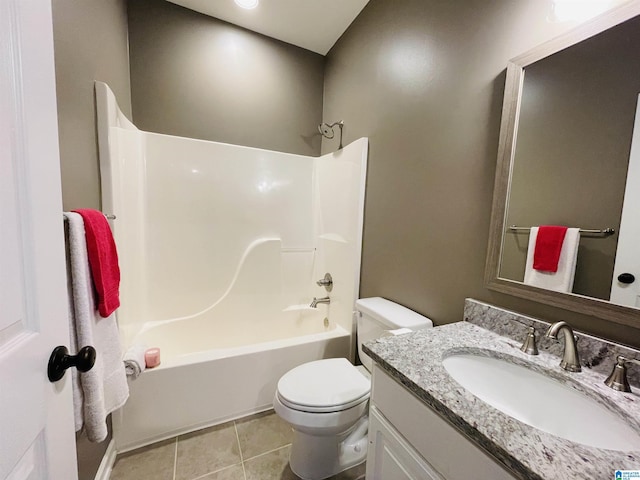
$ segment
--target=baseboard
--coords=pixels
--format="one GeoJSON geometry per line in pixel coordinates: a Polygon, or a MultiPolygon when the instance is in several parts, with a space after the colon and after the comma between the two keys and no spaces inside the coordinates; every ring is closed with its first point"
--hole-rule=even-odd
{"type": "Polygon", "coordinates": [[[115,442],[112,438],[106,450],[98,469],[94,480],[109,480],[113,467],[115,463],[117,453],[115,443],[115,442]]]}
{"type": "MultiPolygon", "coordinates": [[[[117,449],[118,453],[125,453],[156,443],[170,439],[174,439],[178,436],[194,432],[199,430],[237,420],[256,414],[268,411],[273,409],[273,404],[269,404],[258,407],[229,416],[217,418],[213,421],[193,425],[172,430],[166,433],[123,445],[118,445],[117,449]]],[[[117,426],[114,426],[114,441],[118,438],[117,426]]],[[[96,480],[103,480],[96,477],[96,480]]]]}

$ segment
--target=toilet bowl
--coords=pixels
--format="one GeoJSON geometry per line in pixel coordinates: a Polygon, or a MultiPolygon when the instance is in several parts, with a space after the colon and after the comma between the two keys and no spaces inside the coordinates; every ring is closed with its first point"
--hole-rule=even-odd
{"type": "Polygon", "coordinates": [[[334,358],[306,363],[291,370],[280,379],[274,401],[274,409],[278,415],[292,426],[294,433],[290,458],[290,467],[295,474],[306,480],[322,479],[361,463],[366,458],[367,426],[367,417],[370,389],[370,379],[345,358],[334,358]]]}
{"type": "Polygon", "coordinates": [[[390,329],[407,328],[414,330],[433,326],[430,320],[402,306],[379,297],[357,300],[356,307],[358,318],[358,346],[363,366],[355,366],[345,358],[333,358],[306,363],[289,371],[279,380],[274,398],[274,410],[284,420],[290,424],[294,431],[289,463],[293,473],[305,480],[322,480],[359,464],[366,460],[369,403],[371,359],[360,349],[363,343],[381,336],[390,329]]]}

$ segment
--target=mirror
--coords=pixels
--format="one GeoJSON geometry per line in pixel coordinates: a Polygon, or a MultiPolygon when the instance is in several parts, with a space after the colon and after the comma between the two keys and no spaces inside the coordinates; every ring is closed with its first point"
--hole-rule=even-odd
{"type": "Polygon", "coordinates": [[[640,214],[640,156],[640,57],[640,1],[633,0],[576,29],[510,61],[507,67],[507,73],[485,283],[491,289],[637,327],[640,316],[640,230],[640,214]],[[563,291],[556,291],[524,282],[531,227],[539,225],[562,225],[581,229],[573,286],[563,291]],[[618,281],[620,273],[635,273],[636,281],[631,284],[618,281]]]}

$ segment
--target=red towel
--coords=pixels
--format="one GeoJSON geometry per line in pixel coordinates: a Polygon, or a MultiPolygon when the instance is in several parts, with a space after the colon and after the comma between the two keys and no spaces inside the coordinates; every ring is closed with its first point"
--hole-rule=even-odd
{"type": "Polygon", "coordinates": [[[84,222],[89,264],[94,285],[98,299],[98,310],[101,317],[107,318],[120,306],[119,295],[120,272],[116,247],[110,227],[106,218],[102,212],[89,209],[73,210],[82,216],[84,222]]]}
{"type": "Polygon", "coordinates": [[[540,226],[537,234],[534,253],[534,259],[533,268],[540,271],[557,272],[558,268],[558,264],[563,243],[568,227],[562,226],[540,226]]]}

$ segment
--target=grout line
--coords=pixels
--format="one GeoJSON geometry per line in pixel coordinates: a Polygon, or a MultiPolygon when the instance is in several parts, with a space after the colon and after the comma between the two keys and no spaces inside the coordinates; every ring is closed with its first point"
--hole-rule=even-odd
{"type": "Polygon", "coordinates": [[[174,463],[173,476],[173,480],[176,480],[177,472],[177,453],[178,441],[178,437],[177,435],[175,439],[174,458],[174,463]]]}
{"type": "Polygon", "coordinates": [[[248,461],[265,455],[276,452],[277,451],[290,446],[291,445],[290,443],[285,445],[284,445],[262,453],[249,458],[243,461],[248,461]]]}
{"type": "Polygon", "coordinates": [[[235,420],[233,421],[234,429],[236,434],[236,438],[240,455],[241,463],[243,471],[243,474],[244,480],[247,480],[245,467],[244,463],[244,459],[240,443],[238,431],[237,427],[237,423],[235,420]]]}
{"type": "Polygon", "coordinates": [[[221,472],[228,469],[241,465],[241,463],[237,463],[239,464],[235,464],[228,466],[224,467],[220,469],[212,471],[197,477],[191,480],[199,480],[204,478],[207,477],[212,474],[221,472]]]}

